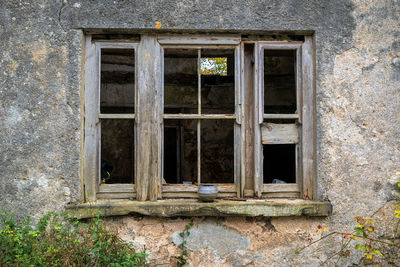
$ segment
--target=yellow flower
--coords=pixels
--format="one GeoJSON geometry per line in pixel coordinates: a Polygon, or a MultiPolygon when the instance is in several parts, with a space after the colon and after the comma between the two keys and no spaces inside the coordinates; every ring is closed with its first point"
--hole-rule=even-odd
{"type": "Polygon", "coordinates": [[[363,253],[365,254],[366,259],[371,260],[372,258],[372,254],[371,254],[367,252],[363,253]]]}

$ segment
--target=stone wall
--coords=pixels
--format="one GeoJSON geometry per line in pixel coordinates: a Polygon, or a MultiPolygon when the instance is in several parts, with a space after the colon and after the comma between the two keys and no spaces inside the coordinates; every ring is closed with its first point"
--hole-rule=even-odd
{"type": "MultiPolygon", "coordinates": [[[[308,242],[308,238],[318,236],[314,229],[319,225],[328,225],[331,230],[352,229],[354,216],[374,217],[390,230],[387,218],[393,211],[393,185],[399,179],[400,145],[400,27],[399,23],[400,5],[399,0],[279,1],[236,1],[232,0],[216,1],[160,1],[92,1],[74,0],[10,1],[0,0],[0,118],[0,208],[15,212],[19,216],[30,214],[36,218],[51,210],[62,210],[67,203],[82,200],[80,164],[81,146],[81,106],[80,93],[82,85],[82,29],[119,29],[119,33],[127,29],[153,30],[157,21],[161,22],[163,31],[275,32],[298,31],[314,34],[316,51],[316,66],[318,154],[318,197],[332,201],[334,214],[327,218],[260,218],[254,219],[234,217],[224,218],[196,218],[192,237],[188,241],[190,266],[296,265],[315,266],[335,247],[333,241],[321,244],[321,251],[315,255],[309,252],[295,256],[294,249],[308,242]]],[[[166,219],[127,216],[109,219],[110,226],[118,229],[123,240],[133,240],[140,249],[145,247],[151,258],[159,262],[170,262],[170,257],[179,254],[175,243],[179,242],[176,232],[183,230],[188,219],[166,219]]],[[[360,254],[350,259],[357,264],[360,254]]]]}

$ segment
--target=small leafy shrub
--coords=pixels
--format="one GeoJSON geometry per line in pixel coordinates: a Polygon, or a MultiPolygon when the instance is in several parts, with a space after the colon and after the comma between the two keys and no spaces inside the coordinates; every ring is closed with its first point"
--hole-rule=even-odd
{"type": "MultiPolygon", "coordinates": [[[[352,232],[344,232],[334,231],[326,234],[322,234],[321,238],[315,240],[309,239],[309,244],[295,251],[297,255],[305,249],[330,237],[335,236],[339,237],[340,241],[339,249],[330,255],[328,257],[322,264],[338,266],[340,260],[348,258],[352,252],[352,248],[357,251],[361,251],[362,255],[361,263],[372,263],[375,257],[384,257],[386,253],[389,260],[391,255],[400,255],[400,240],[399,236],[400,222],[400,205],[395,205],[394,217],[396,218],[394,228],[394,233],[385,233],[382,235],[378,235],[375,231],[375,227],[372,219],[358,217],[354,217],[356,225],[352,232]]],[[[327,227],[319,226],[317,230],[323,233],[329,229],[327,227]]],[[[400,182],[396,185],[400,188],[400,182]]]]}
{"type": "Polygon", "coordinates": [[[20,221],[16,221],[13,215],[0,210],[0,266],[109,266],[113,267],[126,266],[147,266],[146,260],[148,256],[144,253],[137,253],[132,244],[124,243],[114,232],[107,230],[104,223],[99,214],[92,219],[86,221],[82,221],[78,218],[73,218],[69,214],[65,213],[60,214],[51,212],[41,218],[35,227],[31,226],[32,223],[29,217],[20,221]]]}

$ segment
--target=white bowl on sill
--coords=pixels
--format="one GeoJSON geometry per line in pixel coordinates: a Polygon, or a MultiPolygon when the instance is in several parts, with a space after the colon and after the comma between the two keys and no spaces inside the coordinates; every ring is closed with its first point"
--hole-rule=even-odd
{"type": "Polygon", "coordinates": [[[218,190],[216,186],[214,185],[200,185],[198,191],[198,195],[200,200],[204,202],[211,202],[215,200],[218,194],[218,190]]]}

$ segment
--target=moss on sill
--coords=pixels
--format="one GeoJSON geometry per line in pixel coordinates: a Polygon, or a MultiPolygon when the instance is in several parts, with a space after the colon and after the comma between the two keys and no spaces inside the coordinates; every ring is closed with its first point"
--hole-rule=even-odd
{"type": "Polygon", "coordinates": [[[171,217],[184,216],[188,217],[201,216],[241,216],[256,217],[260,216],[269,217],[298,216],[329,216],[332,212],[332,205],[328,202],[303,200],[299,199],[278,199],[256,200],[238,201],[218,200],[214,202],[207,203],[192,199],[171,199],[167,200],[160,200],[152,202],[148,201],[144,202],[128,200],[99,200],[95,202],[70,205],[66,208],[77,216],[84,218],[93,217],[100,210],[104,216],[113,216],[135,214],[160,217],[171,217]]]}

